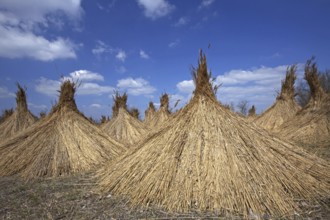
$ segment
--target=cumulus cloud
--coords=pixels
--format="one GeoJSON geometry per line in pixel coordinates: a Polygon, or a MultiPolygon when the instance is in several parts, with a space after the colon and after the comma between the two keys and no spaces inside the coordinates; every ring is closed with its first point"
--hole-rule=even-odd
{"type": "Polygon", "coordinates": [[[122,50],[119,50],[116,56],[117,59],[123,62],[125,62],[125,61],[127,57],[126,52],[122,50]]]}
{"type": "Polygon", "coordinates": [[[72,80],[75,81],[77,80],[82,81],[104,81],[104,77],[101,74],[87,70],[78,70],[69,74],[72,80]]]}
{"type": "Polygon", "coordinates": [[[27,57],[42,61],[49,61],[57,59],[76,58],[75,50],[77,47],[74,43],[67,39],[64,39],[60,37],[55,40],[50,41],[41,36],[37,36],[31,32],[22,31],[16,28],[6,27],[0,26],[0,56],[8,58],[18,58],[27,57]]]}
{"type": "Polygon", "coordinates": [[[130,77],[124,79],[118,80],[117,86],[119,89],[126,90],[128,94],[136,96],[143,95],[149,95],[155,92],[156,90],[157,89],[150,85],[150,83],[142,78],[137,78],[135,79],[130,77]]]}
{"type": "Polygon", "coordinates": [[[73,72],[66,76],[65,76],[58,80],[49,79],[44,77],[38,78],[35,88],[35,90],[40,93],[50,96],[54,96],[58,95],[60,88],[61,83],[65,80],[72,80],[73,82],[80,81],[79,87],[77,89],[77,95],[94,95],[111,94],[114,92],[115,88],[111,86],[103,86],[97,83],[91,81],[104,81],[104,77],[101,74],[86,70],[78,70],[73,72]]]}
{"type": "Polygon", "coordinates": [[[223,83],[224,86],[235,84],[247,84],[252,82],[257,84],[266,85],[274,85],[278,83],[279,78],[283,78],[284,73],[285,74],[287,68],[286,64],[281,66],[273,67],[265,67],[263,66],[259,68],[251,70],[232,70],[222,75],[217,76],[216,81],[219,83],[223,83]]]}
{"type": "Polygon", "coordinates": [[[0,98],[6,98],[15,97],[15,94],[11,92],[6,88],[8,87],[4,87],[0,86],[0,98]]]}
{"type": "Polygon", "coordinates": [[[158,18],[163,17],[167,15],[174,10],[175,6],[170,4],[168,1],[164,0],[137,0],[138,4],[144,9],[144,14],[145,16],[154,20],[158,18]]]}
{"type": "Polygon", "coordinates": [[[25,22],[40,23],[47,23],[47,15],[61,11],[72,18],[75,19],[79,18],[83,14],[83,10],[81,6],[81,0],[45,0],[41,1],[35,0],[23,0],[25,1],[17,0],[2,0],[0,4],[1,8],[5,8],[9,12],[13,13],[18,19],[25,22]]]}
{"type": "Polygon", "coordinates": [[[48,79],[44,77],[42,77],[38,79],[35,87],[35,90],[40,93],[43,94],[50,96],[55,96],[57,95],[60,88],[61,82],[60,80],[56,80],[48,79]]]}
{"type": "Polygon", "coordinates": [[[145,59],[149,59],[149,55],[144,51],[142,50],[141,49],[139,53],[141,58],[145,59]]]}
{"type": "Polygon", "coordinates": [[[115,88],[110,86],[103,86],[96,83],[83,83],[78,87],[77,92],[77,94],[80,95],[98,95],[107,94],[111,94],[114,92],[115,88]]]}
{"type": "Polygon", "coordinates": [[[4,0],[0,2],[0,8],[3,8],[0,12],[0,56],[8,58],[19,58],[26,57],[42,61],[49,61],[59,59],[76,58],[76,53],[74,52],[78,49],[78,45],[72,42],[71,40],[60,37],[56,37],[53,39],[48,39],[45,37],[40,35],[40,29],[46,29],[52,26],[60,27],[63,26],[63,15],[72,20],[79,19],[83,11],[80,5],[82,1],[78,0],[65,1],[49,0],[42,1],[30,0],[21,1],[17,0],[4,0]]]}
{"type": "Polygon", "coordinates": [[[176,85],[178,90],[182,93],[186,93],[190,94],[194,91],[195,87],[193,80],[185,80],[180,82],[176,85]]]}
{"type": "MultiPolygon", "coordinates": [[[[268,107],[274,102],[276,96],[276,92],[280,90],[281,82],[285,76],[287,65],[281,65],[283,66],[271,67],[262,67],[250,70],[244,70],[240,69],[236,70],[232,70],[216,77],[215,84],[222,84],[218,91],[217,95],[219,100],[223,103],[233,103],[237,104],[240,100],[247,100],[250,105],[254,104],[259,112],[266,109],[268,107]]],[[[177,83],[177,88],[180,94],[185,96],[191,94],[194,90],[194,85],[193,80],[185,80],[177,83]]],[[[299,71],[298,74],[302,75],[299,71]]]]}

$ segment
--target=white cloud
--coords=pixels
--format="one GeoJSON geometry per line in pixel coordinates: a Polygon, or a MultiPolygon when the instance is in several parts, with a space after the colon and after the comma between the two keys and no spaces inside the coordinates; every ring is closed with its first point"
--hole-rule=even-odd
{"type": "Polygon", "coordinates": [[[124,52],[126,51],[120,50],[119,51],[116,56],[117,59],[123,62],[125,62],[125,61],[127,57],[126,53],[124,52]]]}
{"type": "Polygon", "coordinates": [[[265,67],[263,66],[257,69],[251,70],[232,70],[222,75],[217,76],[216,81],[219,83],[223,83],[224,86],[226,86],[234,84],[247,84],[252,82],[257,84],[266,85],[273,85],[277,83],[280,77],[282,79],[285,74],[287,66],[283,65],[284,66],[278,66],[273,68],[271,67],[265,67]]]}
{"type": "Polygon", "coordinates": [[[0,86],[0,98],[8,98],[15,97],[15,94],[11,92],[5,87],[0,86]]]}
{"type": "Polygon", "coordinates": [[[0,3],[0,7],[3,8],[12,13],[20,20],[25,22],[42,23],[47,23],[47,15],[61,11],[72,18],[75,19],[79,18],[83,14],[83,10],[81,6],[81,0],[45,0],[41,1],[37,0],[23,0],[25,1],[17,0],[2,0],[0,3]]]}
{"type": "Polygon", "coordinates": [[[75,49],[78,47],[68,39],[58,38],[56,40],[50,41],[41,36],[37,36],[31,32],[22,31],[16,28],[6,27],[0,26],[0,56],[8,58],[19,58],[26,57],[33,58],[37,60],[45,61],[49,61],[57,59],[76,58],[75,49]]]}
{"type": "Polygon", "coordinates": [[[170,48],[174,48],[179,45],[180,41],[180,39],[176,39],[176,40],[169,43],[168,45],[170,48]]]}
{"type": "Polygon", "coordinates": [[[15,0],[2,0],[0,3],[1,12],[0,10],[0,56],[8,58],[21,58],[26,57],[44,61],[49,61],[59,59],[76,58],[75,50],[79,47],[70,40],[58,36],[53,39],[46,39],[46,37],[40,35],[41,31],[50,27],[53,26],[60,28],[64,25],[63,19],[63,15],[72,20],[78,20],[83,12],[83,11],[80,5],[81,1],[79,0],[64,1],[52,0],[39,1],[35,0],[27,0],[23,1],[15,0]]]}
{"type": "MultiPolygon", "coordinates": [[[[250,70],[232,70],[216,77],[216,84],[222,83],[221,87],[218,90],[217,96],[219,100],[223,103],[227,103],[227,104],[232,102],[236,104],[242,100],[247,100],[250,105],[254,104],[257,108],[258,113],[259,112],[269,107],[275,100],[276,95],[276,91],[280,91],[281,83],[285,76],[287,65],[281,65],[283,66],[271,67],[262,67],[250,70]]],[[[177,88],[180,95],[192,94],[194,90],[194,85],[193,80],[185,80],[177,83],[177,88]]],[[[299,64],[297,74],[299,79],[303,73],[299,69],[299,64]]]]}
{"type": "Polygon", "coordinates": [[[60,88],[61,82],[60,80],[54,80],[48,79],[44,77],[41,77],[41,78],[37,80],[37,83],[35,87],[36,91],[43,94],[50,96],[55,96],[57,95],[60,88]]]}
{"type": "Polygon", "coordinates": [[[201,4],[199,5],[199,9],[210,6],[210,5],[214,3],[214,0],[202,0],[201,4]]]}
{"type": "Polygon", "coordinates": [[[115,88],[111,86],[102,86],[97,83],[93,83],[89,81],[104,81],[104,77],[101,74],[92,72],[87,70],[79,70],[71,73],[67,76],[62,77],[62,79],[56,80],[48,79],[42,76],[39,80],[38,78],[35,88],[37,92],[50,96],[54,96],[58,95],[58,91],[60,90],[61,83],[65,80],[71,80],[75,82],[80,80],[79,88],[78,86],[77,91],[77,95],[94,95],[111,94],[114,92],[115,88]]]}
{"type": "Polygon", "coordinates": [[[148,81],[147,81],[142,78],[138,78],[134,79],[130,77],[129,78],[118,80],[117,87],[121,89],[127,90],[127,92],[128,94],[136,96],[141,95],[149,95],[155,92],[157,90],[152,86],[150,85],[148,81]]]}
{"type": "Polygon", "coordinates": [[[90,70],[78,70],[69,74],[72,80],[75,81],[77,80],[82,81],[104,81],[104,77],[101,74],[89,71],[90,70]]]}
{"type": "Polygon", "coordinates": [[[141,49],[139,53],[141,58],[145,59],[149,59],[149,55],[144,51],[142,50],[141,49]]]}
{"type": "Polygon", "coordinates": [[[189,22],[189,18],[185,17],[181,17],[174,25],[176,27],[182,26],[187,24],[189,22]]]}
{"type": "Polygon", "coordinates": [[[92,104],[88,107],[95,108],[101,108],[102,106],[102,105],[95,103],[93,104],[92,104]]]}
{"type": "Polygon", "coordinates": [[[172,108],[176,110],[177,109],[179,109],[185,106],[189,101],[192,96],[192,94],[188,94],[184,95],[180,94],[170,94],[169,97],[170,98],[169,103],[172,108]]]}
{"type": "Polygon", "coordinates": [[[97,39],[95,47],[92,49],[92,53],[95,55],[102,55],[104,53],[112,53],[113,51],[113,49],[108,45],[102,41],[98,40],[97,39]]]}
{"type": "Polygon", "coordinates": [[[170,4],[168,1],[164,0],[137,0],[138,4],[142,7],[143,7],[145,16],[154,20],[156,19],[167,15],[174,10],[175,6],[170,4]]]}
{"type": "Polygon", "coordinates": [[[95,95],[110,94],[114,92],[115,88],[110,86],[102,86],[96,83],[83,83],[78,87],[77,91],[77,95],[95,95]]]}
{"type": "Polygon", "coordinates": [[[176,85],[178,89],[178,90],[183,93],[186,93],[190,94],[194,91],[195,87],[193,80],[185,80],[180,82],[176,85]]]}
{"type": "Polygon", "coordinates": [[[32,103],[31,104],[29,101],[28,106],[34,109],[41,110],[47,110],[47,106],[43,104],[40,105],[32,103]]]}

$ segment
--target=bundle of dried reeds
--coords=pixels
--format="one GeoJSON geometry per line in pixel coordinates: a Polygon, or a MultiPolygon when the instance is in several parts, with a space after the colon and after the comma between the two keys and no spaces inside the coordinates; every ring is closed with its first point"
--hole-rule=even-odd
{"type": "Polygon", "coordinates": [[[8,118],[14,113],[14,109],[12,108],[8,109],[3,110],[3,111],[0,117],[0,124],[6,120],[8,118]]]}
{"type": "Polygon", "coordinates": [[[132,116],[133,117],[139,120],[140,116],[140,114],[139,109],[135,108],[131,108],[129,111],[129,112],[132,116]]]}
{"type": "MultiPolygon", "coordinates": [[[[304,108],[297,112],[297,114],[286,123],[281,126],[279,134],[283,137],[294,141],[300,144],[306,145],[311,147],[312,145],[316,149],[321,148],[321,152],[324,151],[328,151],[330,140],[330,95],[324,92],[320,84],[318,77],[318,72],[316,63],[311,59],[306,62],[305,69],[305,78],[309,85],[311,93],[311,98],[308,104],[304,108]]],[[[329,153],[326,154],[330,157],[329,153]]]]}
{"type": "Polygon", "coordinates": [[[184,212],[190,210],[203,210],[236,213],[243,213],[246,218],[250,210],[260,216],[265,212],[275,218],[289,215],[299,211],[297,200],[302,199],[315,200],[322,196],[329,196],[330,190],[330,180],[329,165],[323,160],[308,154],[300,148],[276,138],[264,130],[242,119],[219,104],[211,88],[207,71],[205,55],[201,55],[195,79],[196,85],[195,95],[190,102],[163,127],[138,144],[136,148],[129,150],[126,154],[107,165],[97,173],[99,188],[103,193],[110,193],[127,196],[133,204],[144,206],[160,206],[166,210],[184,212]]]}
{"type": "Polygon", "coordinates": [[[165,93],[161,95],[160,100],[160,106],[159,110],[155,112],[153,116],[149,121],[147,125],[150,128],[157,128],[162,125],[167,121],[170,116],[169,105],[169,97],[167,93],[165,93]]]}
{"type": "Polygon", "coordinates": [[[144,121],[145,124],[149,124],[153,117],[156,111],[155,107],[153,103],[154,102],[149,102],[149,104],[148,108],[145,112],[145,116],[144,121]]]}
{"type": "Polygon", "coordinates": [[[252,105],[250,109],[248,111],[248,115],[247,119],[250,121],[252,121],[257,117],[256,113],[256,109],[254,105],[252,105]]]}
{"type": "Polygon", "coordinates": [[[36,122],[38,118],[34,116],[28,109],[25,89],[22,87],[17,83],[18,90],[16,93],[16,108],[14,112],[4,120],[4,122],[0,124],[0,140],[2,141],[11,137],[26,129],[36,122]]]}
{"type": "Polygon", "coordinates": [[[118,92],[114,98],[113,113],[114,117],[110,120],[101,125],[101,129],[108,134],[113,138],[122,143],[128,146],[130,146],[135,143],[142,139],[148,130],[142,122],[136,118],[131,115],[127,110],[127,96],[125,92],[122,96],[118,92]]]}
{"type": "Polygon", "coordinates": [[[113,97],[114,103],[112,107],[112,118],[114,118],[118,115],[120,107],[121,108],[127,109],[127,94],[125,93],[122,94],[124,95],[120,95],[120,94],[117,90],[114,97],[113,95],[113,97]]]}
{"type": "Polygon", "coordinates": [[[75,84],[69,81],[64,81],[61,87],[59,102],[53,108],[50,114],[43,119],[24,131],[10,139],[0,144],[0,176],[18,174],[27,180],[42,177],[53,177],[60,176],[91,169],[99,164],[115,157],[122,153],[125,149],[121,144],[112,139],[98,128],[92,124],[78,110],[74,98],[75,88],[75,84]]]}
{"type": "Polygon", "coordinates": [[[285,79],[282,81],[282,85],[280,94],[278,95],[274,104],[254,120],[256,124],[266,129],[274,132],[278,132],[280,126],[291,118],[300,110],[300,106],[296,103],[295,98],[294,84],[296,79],[296,73],[297,65],[292,65],[287,68],[286,75],[285,79]]]}

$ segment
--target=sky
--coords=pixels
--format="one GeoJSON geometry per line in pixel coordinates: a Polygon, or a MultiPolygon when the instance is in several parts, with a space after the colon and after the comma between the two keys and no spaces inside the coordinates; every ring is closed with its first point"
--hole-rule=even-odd
{"type": "Polygon", "coordinates": [[[159,97],[165,92],[170,95],[170,106],[175,111],[174,104],[179,99],[178,109],[188,103],[194,89],[191,73],[192,67],[196,67],[200,48],[204,51],[215,83],[221,84],[217,96],[221,103],[237,105],[242,100],[248,101],[248,106],[255,105],[258,113],[264,111],[274,102],[288,65],[298,64],[298,81],[303,79],[303,68],[305,61],[315,55],[319,70],[330,69],[330,0],[131,0],[0,0],[0,111],[9,108],[16,108],[15,95],[17,82],[26,88],[29,109],[37,115],[42,111],[49,111],[58,98],[60,85],[63,80],[70,79],[80,84],[77,90],[76,100],[79,110],[88,116],[98,119],[103,115],[110,116],[114,91],[128,92],[128,107],[137,107],[143,116],[149,102],[153,101],[159,107],[159,97]]]}

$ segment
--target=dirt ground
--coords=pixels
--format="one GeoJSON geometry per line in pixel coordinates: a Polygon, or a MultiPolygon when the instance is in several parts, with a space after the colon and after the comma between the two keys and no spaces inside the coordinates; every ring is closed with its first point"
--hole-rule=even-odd
{"type": "MultiPolygon", "coordinates": [[[[74,176],[44,180],[39,180],[31,183],[25,183],[17,177],[0,177],[0,219],[96,219],[242,219],[242,216],[230,216],[224,217],[223,214],[211,213],[200,213],[196,212],[186,213],[169,213],[160,209],[151,208],[145,209],[133,207],[123,199],[115,198],[110,195],[104,195],[102,196],[94,191],[95,184],[91,179],[91,173],[87,173],[74,176]]],[[[296,219],[330,219],[330,199],[328,198],[323,205],[309,205],[305,202],[301,202],[303,212],[290,217],[296,219]]],[[[271,219],[267,215],[263,219],[271,219]]],[[[280,219],[287,219],[285,217],[280,219]]]]}

